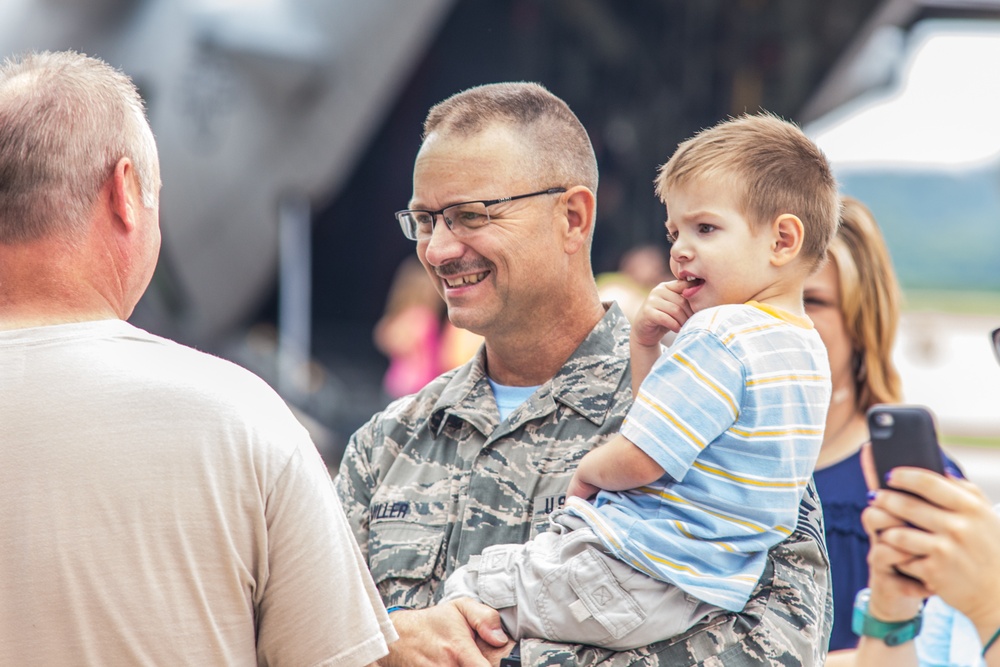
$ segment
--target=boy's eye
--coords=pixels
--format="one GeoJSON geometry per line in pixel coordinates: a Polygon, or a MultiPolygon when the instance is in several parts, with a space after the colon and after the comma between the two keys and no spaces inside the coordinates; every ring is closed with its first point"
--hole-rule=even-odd
{"type": "Polygon", "coordinates": [[[668,230],[666,236],[668,243],[674,243],[677,241],[678,235],[676,231],[672,232],[668,230]]]}
{"type": "Polygon", "coordinates": [[[698,229],[699,233],[706,234],[712,232],[715,228],[712,224],[703,223],[698,225],[698,229]]]}

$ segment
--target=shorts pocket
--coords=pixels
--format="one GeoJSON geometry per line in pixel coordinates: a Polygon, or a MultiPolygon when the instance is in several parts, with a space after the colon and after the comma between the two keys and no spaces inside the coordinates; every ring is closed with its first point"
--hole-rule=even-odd
{"type": "Polygon", "coordinates": [[[515,605],[518,602],[513,580],[514,572],[513,562],[518,552],[523,551],[522,545],[497,545],[484,550],[478,563],[478,582],[479,596],[482,601],[495,609],[501,609],[515,605]]]}
{"type": "Polygon", "coordinates": [[[542,622],[549,632],[571,629],[574,636],[565,639],[601,646],[611,644],[634,630],[645,621],[646,614],[629,592],[623,589],[599,553],[592,549],[587,549],[572,558],[547,577],[543,584],[544,591],[539,600],[539,613],[542,622]]]}
{"type": "Polygon", "coordinates": [[[639,626],[645,620],[645,613],[630,594],[622,588],[603,559],[593,550],[587,550],[572,559],[568,578],[570,585],[581,601],[589,614],[599,622],[614,639],[619,639],[639,626]]]}

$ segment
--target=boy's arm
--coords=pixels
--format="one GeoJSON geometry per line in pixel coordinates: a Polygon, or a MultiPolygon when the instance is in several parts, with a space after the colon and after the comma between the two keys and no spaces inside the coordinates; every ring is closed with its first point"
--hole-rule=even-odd
{"type": "Polygon", "coordinates": [[[589,498],[600,490],[619,491],[635,488],[654,482],[664,474],[664,469],[638,447],[620,434],[607,443],[587,453],[580,461],[568,488],[567,495],[589,498]]]}
{"type": "Polygon", "coordinates": [[[676,333],[693,313],[689,304],[680,294],[687,285],[682,281],[674,281],[661,283],[652,289],[641,306],[632,325],[630,339],[630,348],[633,395],[637,395],[639,387],[660,355],[661,351],[661,340],[668,331],[676,333]]]}

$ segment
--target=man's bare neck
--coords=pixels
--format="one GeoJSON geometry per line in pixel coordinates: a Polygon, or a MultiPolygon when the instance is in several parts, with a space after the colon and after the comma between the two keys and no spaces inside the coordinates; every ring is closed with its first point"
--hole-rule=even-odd
{"type": "Polygon", "coordinates": [[[537,386],[554,377],[573,353],[586,338],[604,315],[604,307],[599,303],[588,313],[581,313],[558,322],[552,322],[546,327],[536,330],[531,338],[526,337],[486,339],[487,372],[494,381],[507,386],[537,386]],[[564,322],[569,319],[577,323],[574,327],[567,327],[564,322]]]}

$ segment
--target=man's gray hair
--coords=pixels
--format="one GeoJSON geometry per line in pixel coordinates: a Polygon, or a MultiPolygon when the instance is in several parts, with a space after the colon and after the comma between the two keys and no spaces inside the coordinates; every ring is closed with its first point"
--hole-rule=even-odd
{"type": "Polygon", "coordinates": [[[143,102],[130,78],[99,59],[69,51],[34,53],[6,60],[0,67],[0,243],[10,244],[35,240],[52,233],[64,233],[83,228],[100,191],[121,158],[130,158],[135,167],[145,208],[158,206],[159,170],[156,144],[146,117],[143,102]]]}
{"type": "Polygon", "coordinates": [[[534,145],[532,168],[539,178],[547,178],[552,180],[538,183],[540,187],[585,185],[596,195],[598,183],[598,167],[592,143],[583,125],[566,103],[539,84],[528,82],[505,82],[481,85],[462,91],[439,103],[430,110],[424,124],[424,137],[436,132],[473,136],[496,122],[515,127],[520,137],[534,145]]]}

